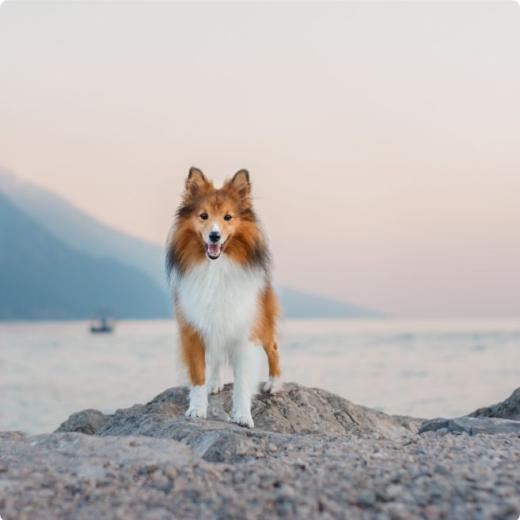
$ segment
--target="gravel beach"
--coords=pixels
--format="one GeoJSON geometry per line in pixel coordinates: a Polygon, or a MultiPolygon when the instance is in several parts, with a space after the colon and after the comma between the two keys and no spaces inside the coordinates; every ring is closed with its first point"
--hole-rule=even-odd
{"type": "Polygon", "coordinates": [[[186,402],[186,388],[169,389],[145,405],[137,405],[108,416],[92,410],[72,415],[55,433],[30,437],[16,432],[0,433],[0,514],[3,519],[182,518],[295,518],[402,519],[413,518],[486,519],[517,519],[520,514],[520,429],[508,426],[507,433],[497,432],[497,420],[519,425],[519,390],[501,404],[479,410],[476,417],[468,417],[455,428],[447,421],[431,421],[387,415],[355,404],[325,391],[287,383],[277,396],[259,396],[252,411],[257,427],[251,431],[226,422],[231,388],[211,398],[209,420],[187,419],[182,415],[186,402]],[[472,431],[474,421],[480,421],[477,431],[472,431]],[[491,416],[498,408],[501,418],[491,416]]]}

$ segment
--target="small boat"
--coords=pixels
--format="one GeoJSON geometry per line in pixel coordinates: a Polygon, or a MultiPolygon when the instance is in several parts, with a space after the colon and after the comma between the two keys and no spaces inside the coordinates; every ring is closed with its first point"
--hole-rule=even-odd
{"type": "Polygon", "coordinates": [[[90,327],[90,332],[95,334],[100,333],[112,333],[115,327],[114,323],[106,317],[102,317],[91,322],[90,327]]]}

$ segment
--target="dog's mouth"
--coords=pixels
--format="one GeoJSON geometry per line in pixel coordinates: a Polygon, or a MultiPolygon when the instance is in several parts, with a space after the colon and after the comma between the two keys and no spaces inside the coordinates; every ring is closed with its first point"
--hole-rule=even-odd
{"type": "Polygon", "coordinates": [[[229,240],[230,236],[228,236],[222,243],[218,242],[218,243],[209,242],[209,243],[205,242],[205,247],[206,253],[209,258],[213,260],[218,259],[221,255],[227,244],[229,240]]]}
{"type": "Polygon", "coordinates": [[[208,243],[210,244],[206,244],[206,248],[207,256],[211,259],[217,259],[221,255],[222,249],[222,245],[217,243],[208,243]]]}

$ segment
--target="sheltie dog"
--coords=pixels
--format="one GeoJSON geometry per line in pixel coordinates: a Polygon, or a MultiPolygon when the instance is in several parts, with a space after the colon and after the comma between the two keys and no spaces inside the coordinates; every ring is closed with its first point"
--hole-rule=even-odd
{"type": "Polygon", "coordinates": [[[247,170],[240,170],[218,190],[198,168],[191,168],[185,184],[185,189],[167,245],[167,266],[172,283],[172,294],[180,338],[182,358],[187,367],[191,385],[187,416],[206,418],[208,394],[218,393],[223,387],[221,370],[224,364],[231,364],[234,379],[233,394],[232,421],[240,425],[254,427],[251,411],[251,399],[256,389],[255,364],[255,349],[262,346],[267,356],[270,378],[263,386],[263,391],[272,392],[278,390],[280,373],[278,349],[275,335],[279,308],[270,277],[270,256],[266,240],[252,206],[250,178],[247,170]]]}

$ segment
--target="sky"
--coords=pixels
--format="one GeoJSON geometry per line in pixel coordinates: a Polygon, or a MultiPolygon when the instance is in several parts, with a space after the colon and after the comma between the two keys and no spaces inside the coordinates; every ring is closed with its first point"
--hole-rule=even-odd
{"type": "Polygon", "coordinates": [[[520,317],[520,6],[513,2],[313,3],[7,2],[0,7],[0,165],[22,178],[59,193],[90,214],[119,229],[160,244],[164,243],[189,167],[195,164],[218,183],[242,167],[250,170],[256,205],[271,241],[277,283],[338,298],[403,317],[493,318],[520,317]]]}

